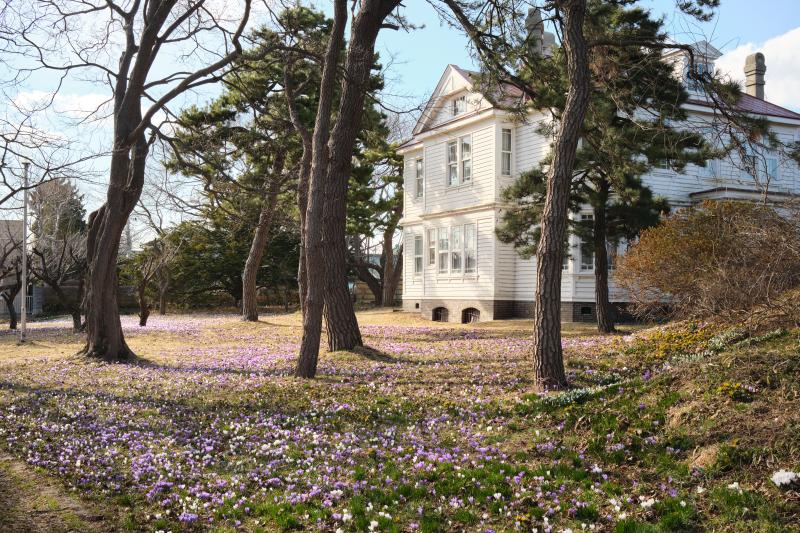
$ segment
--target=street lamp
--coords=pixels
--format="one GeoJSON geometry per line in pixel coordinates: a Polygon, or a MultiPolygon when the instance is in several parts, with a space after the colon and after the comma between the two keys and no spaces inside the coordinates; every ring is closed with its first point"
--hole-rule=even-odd
{"type": "Polygon", "coordinates": [[[20,304],[21,318],[20,341],[23,344],[27,339],[27,260],[27,243],[28,211],[28,195],[29,169],[30,163],[26,161],[23,164],[24,171],[23,176],[23,217],[22,240],[22,247],[21,298],[21,306],[20,304]]]}

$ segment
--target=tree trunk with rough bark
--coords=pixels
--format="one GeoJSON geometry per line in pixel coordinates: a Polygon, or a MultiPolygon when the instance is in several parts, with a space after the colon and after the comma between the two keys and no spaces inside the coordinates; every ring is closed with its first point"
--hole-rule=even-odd
{"type": "Polygon", "coordinates": [[[278,174],[282,172],[283,164],[281,160],[280,164],[276,163],[273,176],[266,195],[265,202],[260,212],[258,221],[243,272],[242,315],[242,320],[254,322],[258,321],[257,291],[257,276],[267,244],[282,182],[278,174]]]}
{"type": "Polygon", "coordinates": [[[139,314],[139,327],[145,327],[150,314],[150,305],[147,299],[146,292],[146,287],[147,283],[146,281],[139,284],[137,288],[138,292],[139,314]]]}
{"type": "Polygon", "coordinates": [[[356,258],[355,269],[359,280],[365,283],[373,295],[375,306],[382,306],[383,290],[381,280],[372,273],[372,269],[366,263],[356,258]]]}
{"type": "Polygon", "coordinates": [[[347,277],[347,249],[345,239],[347,190],[352,167],[352,156],[363,115],[365,97],[374,60],[375,41],[384,20],[398,2],[383,0],[362,2],[361,8],[352,23],[351,35],[346,58],[337,121],[330,138],[330,160],[326,192],[323,232],[323,241],[325,246],[326,284],[326,319],[328,338],[329,351],[348,350],[363,345],[347,277]]]}
{"type": "Polygon", "coordinates": [[[301,313],[305,313],[305,300],[308,286],[306,260],[306,217],[308,201],[308,195],[313,153],[313,140],[311,132],[304,125],[296,106],[294,87],[291,79],[292,62],[288,60],[284,70],[284,92],[291,121],[294,128],[300,138],[302,146],[302,153],[299,168],[297,202],[299,217],[299,229],[300,235],[298,273],[298,294],[301,313]]]}
{"type": "Polygon", "coordinates": [[[384,231],[383,240],[383,248],[384,266],[382,278],[383,282],[381,304],[384,307],[393,307],[396,289],[396,284],[392,283],[395,279],[395,272],[398,264],[394,255],[393,244],[393,236],[396,226],[390,226],[384,231]]]}
{"type": "Polygon", "coordinates": [[[122,147],[133,126],[141,121],[141,112],[137,109],[128,116],[117,116],[115,127],[115,150],[111,157],[110,180],[106,203],[90,215],[87,239],[88,279],[85,298],[87,344],[81,353],[85,355],[111,361],[131,359],[135,355],[125,341],[121,325],[118,300],[118,287],[117,264],[120,240],[126,223],[142,192],[148,147],[144,135],[140,135],[130,150],[122,147]]]}
{"type": "Polygon", "coordinates": [[[16,310],[14,306],[14,301],[16,294],[10,296],[5,293],[1,296],[3,297],[9,316],[9,330],[17,330],[17,315],[16,310]]]}
{"type": "Polygon", "coordinates": [[[609,193],[608,183],[604,182],[597,192],[597,204],[594,208],[593,225],[595,268],[595,290],[596,312],[598,331],[602,333],[611,333],[615,332],[614,321],[614,312],[609,299],[608,273],[607,232],[606,209],[609,193]]]}
{"type": "Polygon", "coordinates": [[[566,58],[569,87],[565,106],[553,148],[553,160],[547,178],[547,190],[541,220],[541,236],[537,249],[537,282],[534,312],[534,345],[533,356],[534,376],[538,386],[545,389],[565,388],[567,384],[563,361],[560,317],[562,264],[570,188],[578,140],[589,98],[590,78],[587,43],[583,34],[586,0],[562,0],[555,2],[562,19],[562,43],[566,58]]]}
{"type": "Polygon", "coordinates": [[[316,374],[320,343],[322,318],[325,301],[325,264],[323,254],[323,215],[325,188],[329,156],[327,144],[330,132],[330,124],[339,52],[343,46],[344,32],[347,20],[347,8],[345,0],[336,0],[334,4],[334,20],[330,39],[326,51],[320,87],[318,108],[313,137],[313,153],[306,210],[305,233],[305,267],[307,284],[305,290],[305,297],[303,317],[303,331],[298,362],[295,373],[298,377],[313,378],[316,374]]]}
{"type": "Polygon", "coordinates": [[[168,287],[169,287],[168,283],[163,284],[159,281],[159,315],[163,316],[166,315],[168,302],[167,301],[168,287]]]}

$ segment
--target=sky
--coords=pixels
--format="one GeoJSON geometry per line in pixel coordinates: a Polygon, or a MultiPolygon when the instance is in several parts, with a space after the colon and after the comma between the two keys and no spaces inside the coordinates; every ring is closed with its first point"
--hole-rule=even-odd
{"type": "MultiPolygon", "coordinates": [[[[800,0],[722,0],[721,6],[713,20],[707,23],[698,23],[675,11],[675,0],[642,0],[641,5],[664,17],[667,29],[674,40],[687,43],[705,39],[725,54],[717,61],[718,69],[728,72],[734,79],[743,80],[744,58],[751,53],[761,50],[766,56],[766,96],[769,101],[800,112],[800,0]]],[[[395,110],[411,109],[420,106],[431,93],[448,63],[454,63],[467,68],[478,68],[470,55],[468,39],[457,29],[440,20],[426,0],[405,0],[403,13],[410,23],[421,27],[410,32],[383,30],[378,39],[377,49],[386,68],[387,86],[385,98],[395,110]]],[[[82,110],[92,109],[107,98],[106,87],[81,83],[67,83],[56,100],[56,107],[77,118],[82,110]]],[[[103,160],[94,164],[99,176],[94,184],[83,186],[89,211],[98,208],[105,195],[103,160]]],[[[99,144],[109,140],[110,120],[81,125],[80,137],[99,144]]],[[[35,77],[18,98],[36,99],[47,95],[52,85],[52,76],[35,77]]],[[[181,104],[202,104],[214,94],[215,89],[207,88],[202,93],[186,95],[181,104]]],[[[165,60],[158,69],[169,72],[170,60],[165,60]]],[[[330,2],[318,1],[316,5],[330,11],[330,2]]],[[[214,0],[221,3],[239,0],[214,0]]],[[[173,60],[172,65],[180,64],[179,60],[173,60]]]]}
{"type": "MultiPolygon", "coordinates": [[[[744,57],[757,50],[765,53],[767,67],[765,92],[767,99],[779,105],[800,111],[800,0],[723,0],[715,18],[707,23],[690,22],[685,15],[675,12],[675,0],[644,0],[640,5],[665,18],[666,27],[675,41],[688,43],[704,39],[726,54],[718,61],[718,66],[729,73],[733,78],[743,80],[744,57]]],[[[408,34],[404,32],[384,31],[379,36],[378,49],[385,64],[389,62],[390,93],[420,99],[430,94],[447,65],[451,62],[463,67],[477,67],[470,56],[467,39],[461,32],[439,21],[433,9],[423,0],[411,0],[406,3],[405,14],[410,22],[425,27],[408,34]]]]}

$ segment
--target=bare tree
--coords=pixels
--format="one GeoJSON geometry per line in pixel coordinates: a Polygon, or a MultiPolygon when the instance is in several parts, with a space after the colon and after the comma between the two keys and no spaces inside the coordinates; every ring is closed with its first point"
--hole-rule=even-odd
{"type": "Polygon", "coordinates": [[[21,273],[21,259],[22,225],[21,221],[5,220],[0,222],[0,269],[0,294],[6,306],[9,316],[9,328],[13,330],[17,328],[17,316],[14,301],[22,288],[21,273]]]}
{"type": "Polygon", "coordinates": [[[93,73],[109,87],[113,128],[108,189],[105,204],[90,215],[87,241],[88,277],[85,299],[87,342],[82,354],[110,360],[125,359],[134,356],[124,339],[119,316],[116,266],[122,232],[142,192],[146,161],[151,145],[159,136],[157,120],[169,112],[168,105],[188,90],[217,81],[242,50],[240,41],[248,21],[252,0],[244,0],[237,15],[226,15],[223,8],[217,13],[203,0],[134,0],[130,1],[38,0],[32,3],[20,2],[15,6],[19,24],[13,29],[18,51],[31,66],[19,68],[17,79],[33,71],[57,72],[62,80],[80,73],[85,77],[93,73]],[[206,65],[197,69],[166,72],[153,67],[170,49],[182,54],[186,63],[193,54],[214,55],[206,65]],[[217,41],[222,53],[211,52],[209,44],[217,41]],[[118,49],[117,60],[112,57],[118,49]]]}
{"type": "Polygon", "coordinates": [[[51,289],[61,305],[73,318],[73,329],[77,332],[82,330],[82,301],[87,266],[86,251],[86,235],[84,218],[85,212],[82,199],[75,186],[68,181],[59,179],[47,182],[38,186],[31,194],[31,207],[34,221],[32,231],[35,240],[29,264],[31,274],[51,289]]]}

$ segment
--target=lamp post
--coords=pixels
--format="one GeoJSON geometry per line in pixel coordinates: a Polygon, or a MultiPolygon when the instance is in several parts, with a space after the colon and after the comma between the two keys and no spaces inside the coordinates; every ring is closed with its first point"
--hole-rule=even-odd
{"type": "Polygon", "coordinates": [[[21,260],[22,264],[21,281],[21,303],[20,307],[21,317],[20,342],[23,343],[27,340],[27,262],[27,238],[28,216],[28,195],[29,169],[30,163],[26,161],[23,164],[24,171],[23,178],[23,217],[22,240],[22,256],[21,260]]]}

